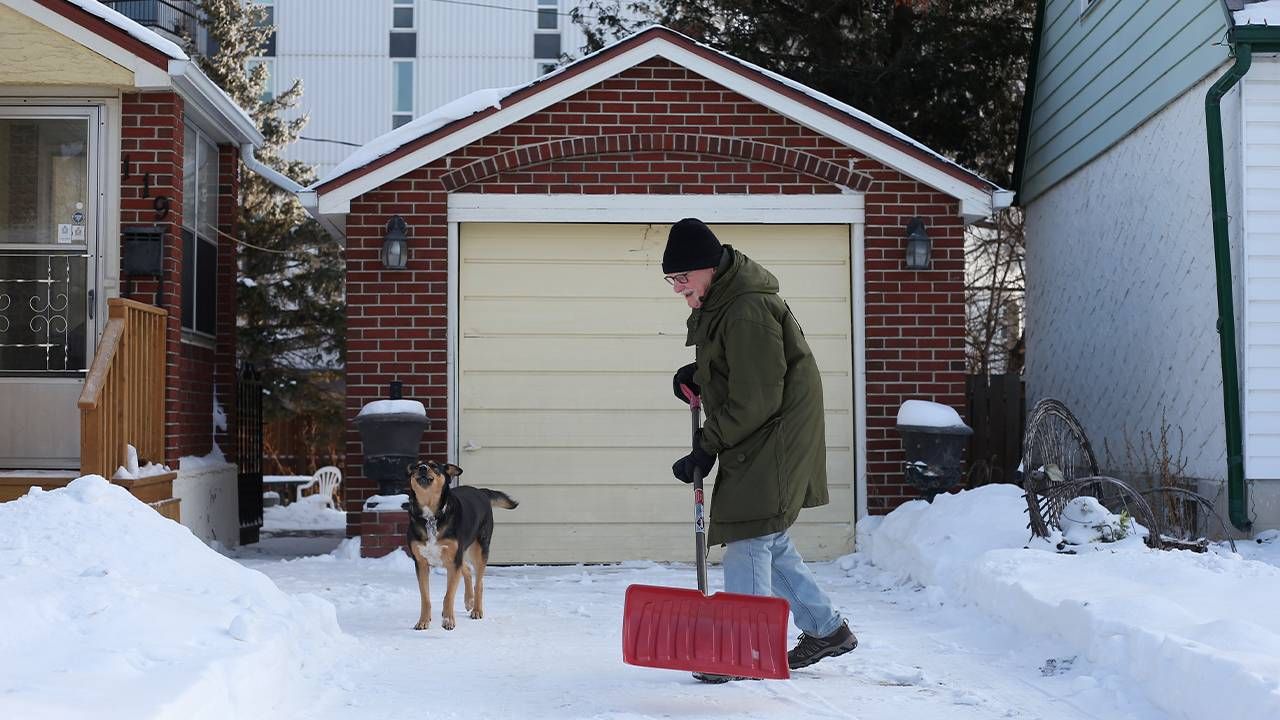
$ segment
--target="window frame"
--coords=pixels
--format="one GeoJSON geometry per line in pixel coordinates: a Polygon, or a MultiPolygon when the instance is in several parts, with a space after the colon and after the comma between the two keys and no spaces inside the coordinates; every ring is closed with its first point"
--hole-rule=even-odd
{"type": "Polygon", "coordinates": [[[561,18],[560,0],[536,0],[535,7],[533,53],[533,59],[538,62],[535,66],[540,68],[541,64],[550,61],[558,64],[564,53],[563,44],[564,40],[561,18]],[[557,55],[553,58],[539,56],[537,50],[538,36],[557,35],[557,55]],[[544,10],[551,10],[556,21],[554,28],[541,28],[541,21],[544,10]]]}
{"type": "Polygon", "coordinates": [[[413,120],[416,115],[416,83],[417,79],[416,64],[416,59],[406,58],[391,58],[390,91],[391,129],[395,129],[413,120]],[[399,66],[406,66],[410,67],[409,85],[408,110],[403,110],[398,101],[402,99],[398,93],[400,85],[399,80],[399,66]]]}
{"type": "Polygon", "coordinates": [[[417,9],[415,0],[392,0],[391,8],[390,29],[394,32],[412,32],[417,30],[417,9]],[[396,23],[397,10],[407,10],[409,11],[410,23],[408,26],[398,26],[396,23]]]}
{"type": "Polygon", "coordinates": [[[220,254],[217,233],[220,220],[218,216],[220,200],[220,148],[215,141],[189,120],[184,120],[183,189],[182,220],[180,230],[183,253],[183,261],[181,271],[182,283],[179,306],[180,326],[184,340],[193,340],[204,345],[216,340],[218,305],[218,259],[220,254]],[[202,150],[209,154],[208,159],[213,165],[212,173],[205,172],[213,178],[212,189],[201,202],[202,185],[208,178],[202,177],[200,159],[202,150]],[[188,175],[186,145],[189,134],[195,137],[195,160],[190,188],[192,197],[188,198],[188,175]],[[212,268],[201,268],[201,242],[211,252],[212,268]],[[213,304],[209,326],[202,322],[204,311],[201,304],[207,300],[213,304]],[[208,228],[202,228],[202,216],[209,218],[208,228]],[[190,248],[195,252],[188,252],[188,235],[190,235],[190,248]],[[208,288],[202,287],[207,283],[212,285],[208,288]],[[188,324],[188,310],[191,318],[188,324]]]}

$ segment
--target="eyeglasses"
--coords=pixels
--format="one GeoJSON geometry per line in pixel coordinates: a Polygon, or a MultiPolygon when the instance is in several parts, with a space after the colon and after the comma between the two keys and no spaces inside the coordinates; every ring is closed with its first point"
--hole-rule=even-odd
{"type": "Polygon", "coordinates": [[[689,281],[689,275],[686,273],[679,273],[677,274],[667,275],[663,277],[669,284],[673,286],[677,284],[687,284],[689,281]]]}

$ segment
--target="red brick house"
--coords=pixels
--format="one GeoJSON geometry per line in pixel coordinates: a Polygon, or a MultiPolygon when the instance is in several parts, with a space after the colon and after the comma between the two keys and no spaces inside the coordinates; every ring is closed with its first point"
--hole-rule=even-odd
{"type": "Polygon", "coordinates": [[[34,484],[55,488],[84,473],[113,474],[126,463],[125,445],[135,445],[143,459],[169,466],[173,472],[118,481],[204,538],[234,545],[240,537],[234,440],[235,346],[236,205],[242,157],[263,141],[251,119],[205,76],[178,46],[106,7],[87,0],[0,0],[0,215],[0,499],[12,499],[34,484]],[[228,423],[216,431],[214,418],[218,408],[228,423]]]}
{"type": "MultiPolygon", "coordinates": [[[[684,341],[687,308],[662,281],[659,265],[668,225],[685,216],[701,217],[722,238],[774,271],[823,368],[832,504],[803,513],[793,533],[808,558],[832,558],[851,549],[855,518],[887,511],[916,494],[904,484],[895,415],[903,399],[925,398],[964,408],[963,227],[1009,202],[1008,193],[855,109],[660,27],[652,27],[525,86],[471,95],[372,142],[312,188],[308,199],[331,224],[345,226],[348,266],[347,410],[352,417],[369,401],[385,397],[389,381],[402,380],[405,397],[424,402],[431,422],[420,451],[424,457],[457,461],[465,470],[462,482],[503,489],[522,501],[519,510],[500,513],[494,560],[500,562],[572,562],[689,558],[689,492],[670,477],[670,463],[688,448],[688,411],[670,395],[670,372],[693,358],[684,341]],[[925,268],[907,267],[907,227],[917,217],[930,244],[925,268]],[[409,257],[402,270],[382,255],[396,216],[404,221],[409,257]]],[[[353,424],[349,435],[346,474],[350,535],[362,535],[365,555],[381,555],[402,544],[397,513],[365,512],[363,502],[378,486],[361,475],[361,445],[353,424]]]]}

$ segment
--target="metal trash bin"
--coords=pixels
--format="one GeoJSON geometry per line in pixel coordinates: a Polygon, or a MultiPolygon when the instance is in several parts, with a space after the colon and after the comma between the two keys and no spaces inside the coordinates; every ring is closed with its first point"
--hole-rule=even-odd
{"type": "Polygon", "coordinates": [[[961,483],[964,450],[973,431],[951,407],[923,400],[908,400],[900,407],[896,427],[902,436],[906,458],[905,473],[907,481],[917,487],[921,497],[931,502],[936,495],[961,483]]]}
{"type": "Polygon", "coordinates": [[[421,402],[402,399],[401,394],[401,382],[391,382],[389,399],[370,402],[364,405],[355,419],[361,438],[363,454],[362,470],[367,478],[377,481],[380,495],[395,495],[407,492],[407,467],[419,459],[419,450],[423,434],[429,423],[425,409],[421,402]]]}

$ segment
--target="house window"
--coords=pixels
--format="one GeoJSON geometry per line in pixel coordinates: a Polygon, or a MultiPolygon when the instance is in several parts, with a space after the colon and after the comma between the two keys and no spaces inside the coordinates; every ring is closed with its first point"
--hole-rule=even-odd
{"type": "Polygon", "coordinates": [[[392,28],[399,30],[411,30],[415,29],[415,0],[394,0],[392,8],[392,28]]]}
{"type": "Polygon", "coordinates": [[[559,0],[537,0],[537,29],[534,35],[534,58],[540,60],[558,60],[561,55],[561,36],[559,32],[559,0]]]}
{"type": "Polygon", "coordinates": [[[397,128],[412,120],[414,113],[415,60],[394,60],[392,64],[392,129],[397,128]]]}
{"type": "Polygon", "coordinates": [[[416,58],[416,35],[415,0],[394,0],[392,7],[391,29],[389,35],[389,56],[393,58],[416,58]]]}
{"type": "Polygon", "coordinates": [[[248,60],[246,64],[247,70],[251,73],[257,66],[263,66],[265,74],[265,80],[262,91],[259,97],[260,102],[265,103],[269,103],[274,97],[274,58],[258,58],[248,60]]]}
{"type": "Polygon", "coordinates": [[[183,245],[181,326],[198,336],[212,337],[216,334],[218,189],[218,146],[188,123],[184,134],[182,235],[183,245]]]}
{"type": "Polygon", "coordinates": [[[558,30],[559,13],[558,0],[538,0],[537,19],[537,26],[539,30],[558,30]]]}
{"type": "Polygon", "coordinates": [[[275,0],[257,0],[258,4],[264,6],[265,14],[260,26],[272,28],[271,32],[264,42],[260,50],[260,55],[264,57],[274,57],[276,54],[276,43],[275,0]]]}

